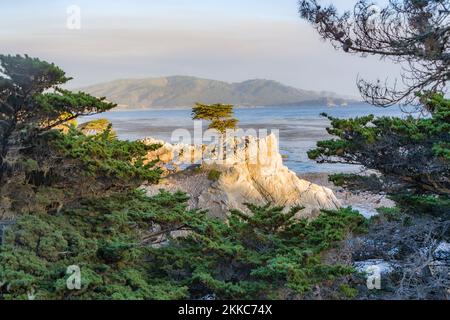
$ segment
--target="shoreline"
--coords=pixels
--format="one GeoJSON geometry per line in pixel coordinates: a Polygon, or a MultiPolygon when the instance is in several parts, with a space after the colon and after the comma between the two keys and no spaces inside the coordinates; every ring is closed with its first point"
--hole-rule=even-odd
{"type": "Polygon", "coordinates": [[[356,193],[334,185],[334,184],[327,179],[331,173],[310,172],[312,173],[307,173],[297,174],[298,177],[308,181],[331,189],[341,203],[343,207],[351,207],[355,210],[360,212],[365,218],[370,218],[378,214],[377,209],[384,207],[393,207],[396,205],[392,200],[388,199],[386,195],[377,194],[369,192],[362,192],[356,193]]]}
{"type": "MultiPolygon", "coordinates": [[[[342,108],[346,108],[356,106],[367,105],[363,102],[355,102],[344,106],[342,105],[337,105],[333,106],[327,105],[310,103],[300,104],[276,105],[254,105],[256,106],[235,105],[233,109],[255,109],[286,108],[297,108],[320,107],[325,107],[331,109],[342,108]]],[[[193,106],[169,106],[171,107],[163,106],[155,106],[144,108],[133,108],[121,107],[119,106],[107,112],[131,112],[150,111],[187,110],[191,110],[193,106]]]]}

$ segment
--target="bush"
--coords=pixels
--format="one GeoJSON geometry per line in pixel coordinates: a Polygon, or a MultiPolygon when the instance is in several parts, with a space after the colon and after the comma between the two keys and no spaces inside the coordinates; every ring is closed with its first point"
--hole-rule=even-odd
{"type": "Polygon", "coordinates": [[[208,174],[208,180],[213,181],[218,181],[220,178],[222,173],[219,171],[212,169],[214,170],[210,170],[208,174]]]}
{"type": "Polygon", "coordinates": [[[159,249],[154,249],[151,255],[150,275],[154,278],[164,280],[170,279],[189,289],[189,298],[197,299],[212,294],[219,299],[274,299],[299,297],[307,292],[314,286],[352,273],[353,269],[342,265],[326,265],[321,262],[321,252],[334,246],[352,232],[365,232],[366,222],[361,215],[349,209],[344,209],[334,212],[323,212],[316,221],[298,220],[294,217],[300,208],[296,208],[287,213],[283,213],[283,208],[277,207],[247,205],[252,215],[237,211],[232,211],[228,224],[202,215],[192,223],[188,223],[192,233],[186,238],[172,240],[172,245],[159,249]]]}
{"type": "Polygon", "coordinates": [[[253,217],[238,211],[233,211],[228,224],[208,217],[206,212],[187,210],[187,196],[181,193],[172,194],[164,192],[150,199],[141,192],[136,192],[111,196],[100,200],[86,201],[76,209],[64,210],[56,216],[46,214],[22,216],[6,233],[4,244],[0,249],[0,278],[5,281],[5,286],[0,289],[0,297],[4,299],[25,299],[28,292],[35,292],[37,299],[180,299],[199,298],[210,293],[221,299],[262,299],[279,298],[287,294],[292,297],[306,293],[310,288],[325,281],[332,281],[353,271],[350,267],[338,265],[331,266],[321,263],[321,253],[346,237],[349,232],[361,232],[365,230],[365,218],[347,208],[336,212],[325,212],[315,221],[297,220],[293,217],[299,209],[292,210],[286,215],[281,208],[249,206],[253,217]],[[66,268],[75,264],[81,268],[82,280],[82,290],[69,291],[66,286],[66,268]],[[158,242],[158,237],[150,233],[155,224],[159,225],[170,242],[161,248],[153,247],[153,241],[158,242]],[[170,231],[181,230],[191,230],[186,238],[170,239],[170,231]]]}

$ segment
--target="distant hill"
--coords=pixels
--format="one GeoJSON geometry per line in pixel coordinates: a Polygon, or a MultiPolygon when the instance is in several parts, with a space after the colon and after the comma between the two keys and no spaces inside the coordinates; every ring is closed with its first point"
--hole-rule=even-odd
{"type": "Polygon", "coordinates": [[[191,107],[196,102],[209,104],[216,103],[228,103],[240,106],[283,106],[288,105],[323,104],[335,105],[350,104],[358,101],[341,97],[336,94],[328,92],[318,92],[303,90],[288,86],[272,80],[255,79],[237,83],[232,83],[186,76],[173,76],[168,77],[141,79],[124,79],[95,85],[80,89],[96,96],[103,97],[118,104],[121,109],[147,109],[159,107],[191,107]]]}

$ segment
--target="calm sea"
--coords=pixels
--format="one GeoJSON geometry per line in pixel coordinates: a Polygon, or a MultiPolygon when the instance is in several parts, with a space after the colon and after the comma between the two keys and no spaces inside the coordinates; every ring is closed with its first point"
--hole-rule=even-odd
{"type": "MultiPolygon", "coordinates": [[[[373,114],[377,116],[398,116],[403,117],[407,115],[398,108],[394,107],[388,108],[379,108],[367,105],[353,105],[355,106],[337,107],[318,106],[284,107],[245,108],[236,109],[235,114],[240,121],[239,126],[244,129],[267,129],[269,133],[273,129],[279,130],[280,151],[285,157],[285,164],[292,170],[298,173],[325,172],[348,172],[357,169],[353,166],[334,164],[318,164],[308,159],[306,152],[315,147],[317,141],[330,138],[326,131],[329,121],[319,115],[324,112],[335,117],[348,118],[373,114]]],[[[181,109],[167,110],[125,111],[114,111],[81,119],[79,123],[100,118],[106,118],[111,121],[120,139],[134,140],[151,137],[171,142],[172,132],[177,129],[186,129],[193,133],[193,123],[189,109],[181,109]]]]}

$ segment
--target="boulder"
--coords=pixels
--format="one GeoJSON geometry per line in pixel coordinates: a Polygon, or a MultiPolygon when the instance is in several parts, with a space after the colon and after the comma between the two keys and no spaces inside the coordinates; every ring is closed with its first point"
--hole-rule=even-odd
{"type": "Polygon", "coordinates": [[[361,273],[370,274],[375,272],[373,271],[375,271],[381,275],[388,275],[395,271],[395,269],[399,267],[398,265],[390,262],[385,261],[381,259],[370,259],[370,260],[354,262],[354,266],[357,271],[361,273]]]}
{"type": "Polygon", "coordinates": [[[443,241],[438,245],[433,254],[434,258],[437,260],[441,260],[450,261],[450,243],[443,241]]]}

